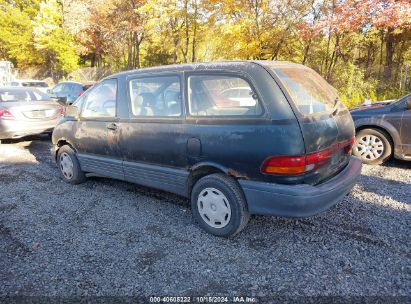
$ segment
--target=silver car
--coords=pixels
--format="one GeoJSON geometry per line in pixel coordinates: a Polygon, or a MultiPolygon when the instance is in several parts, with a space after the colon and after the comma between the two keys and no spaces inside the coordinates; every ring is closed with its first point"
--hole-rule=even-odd
{"type": "Polygon", "coordinates": [[[0,89],[0,139],[19,138],[24,136],[52,132],[59,119],[64,113],[64,107],[39,90],[34,88],[28,88],[4,87],[0,89]]]}

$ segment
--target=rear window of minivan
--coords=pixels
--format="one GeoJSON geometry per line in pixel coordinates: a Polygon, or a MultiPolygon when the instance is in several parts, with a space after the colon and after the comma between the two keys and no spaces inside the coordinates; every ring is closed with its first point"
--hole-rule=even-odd
{"type": "Polygon", "coordinates": [[[280,68],[273,68],[274,71],[279,77],[285,86],[291,97],[301,113],[307,115],[331,111],[334,107],[338,96],[335,89],[329,84],[318,74],[313,70],[304,68],[286,67],[282,67],[280,68]]]}

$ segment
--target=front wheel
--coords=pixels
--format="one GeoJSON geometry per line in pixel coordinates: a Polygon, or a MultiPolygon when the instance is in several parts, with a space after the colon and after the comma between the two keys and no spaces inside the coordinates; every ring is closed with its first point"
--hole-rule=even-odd
{"type": "Polygon", "coordinates": [[[65,182],[72,184],[78,184],[84,182],[86,179],[84,172],[81,170],[80,165],[73,149],[69,145],[64,145],[58,150],[57,157],[57,163],[61,176],[65,182]]]}
{"type": "Polygon", "coordinates": [[[378,130],[374,129],[363,129],[357,133],[356,138],[356,143],[353,148],[353,154],[362,160],[363,163],[373,165],[381,164],[390,158],[392,152],[392,148],[390,140],[388,135],[383,131],[378,130]]]}
{"type": "Polygon", "coordinates": [[[223,174],[212,174],[202,178],[194,185],[191,196],[191,204],[193,215],[196,220],[203,229],[208,232],[217,236],[226,237],[232,237],[239,233],[245,227],[249,220],[250,215],[247,209],[245,197],[240,187],[234,179],[223,174]]]}

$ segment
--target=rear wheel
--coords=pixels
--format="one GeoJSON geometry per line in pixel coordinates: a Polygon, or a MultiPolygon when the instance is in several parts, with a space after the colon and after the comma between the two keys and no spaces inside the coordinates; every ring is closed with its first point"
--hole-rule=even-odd
{"type": "Polygon", "coordinates": [[[191,196],[191,203],[193,215],[201,227],[206,231],[217,236],[226,237],[232,237],[239,233],[245,227],[249,220],[250,215],[247,209],[245,197],[240,187],[234,179],[223,174],[212,174],[202,178],[194,185],[191,196]]]}
{"type": "Polygon", "coordinates": [[[86,179],[84,172],[81,170],[80,165],[73,149],[69,145],[64,145],[58,150],[57,157],[57,162],[60,174],[64,181],[71,184],[78,184],[84,182],[86,179]]]}
{"type": "Polygon", "coordinates": [[[388,135],[383,131],[378,130],[374,129],[363,129],[357,133],[356,138],[356,143],[353,149],[353,154],[361,159],[363,163],[372,165],[381,164],[390,158],[392,151],[392,146],[388,135]]]}

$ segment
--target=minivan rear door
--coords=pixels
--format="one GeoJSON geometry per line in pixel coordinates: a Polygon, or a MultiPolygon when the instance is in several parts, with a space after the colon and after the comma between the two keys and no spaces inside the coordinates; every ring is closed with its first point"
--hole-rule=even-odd
{"type": "Polygon", "coordinates": [[[306,182],[314,184],[331,177],[340,171],[349,161],[349,153],[355,133],[355,127],[349,112],[339,99],[335,89],[324,80],[321,76],[311,69],[300,65],[291,64],[271,67],[274,76],[289,101],[298,119],[305,143],[306,154],[315,153],[321,151],[331,151],[330,156],[326,163],[315,172],[308,174],[306,182]]]}

